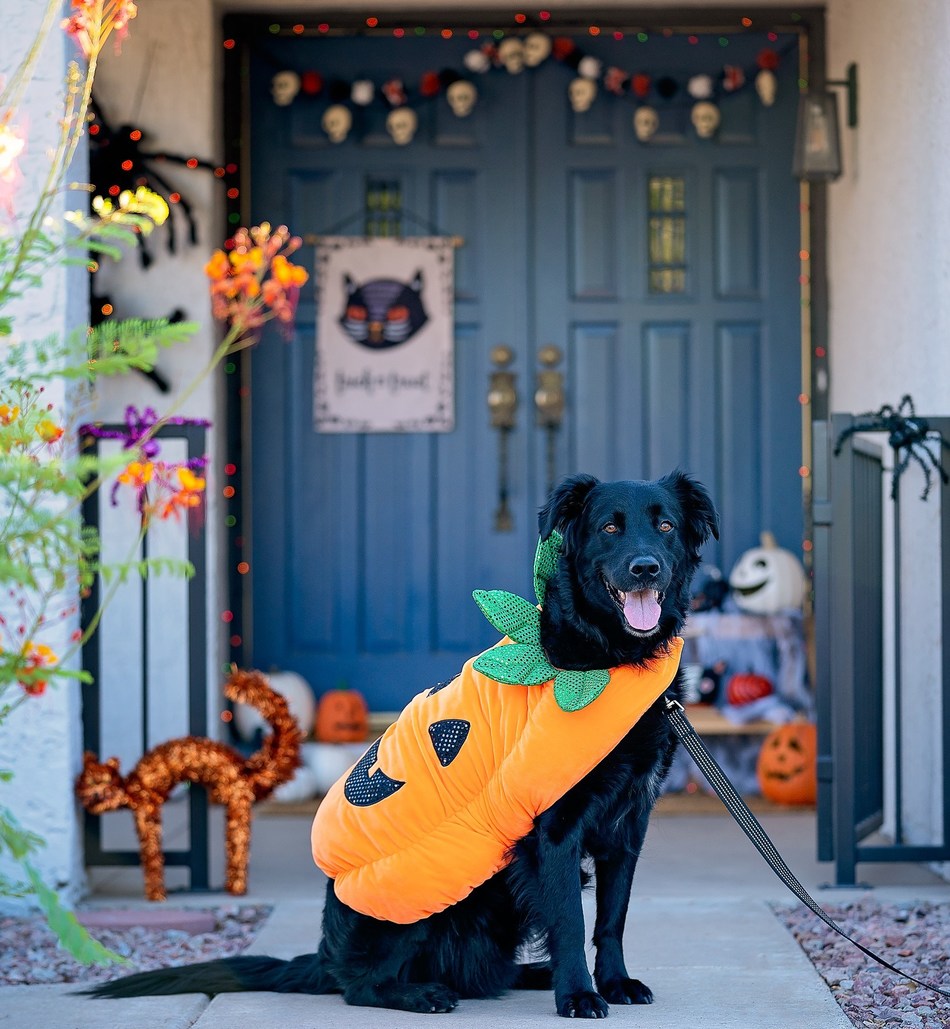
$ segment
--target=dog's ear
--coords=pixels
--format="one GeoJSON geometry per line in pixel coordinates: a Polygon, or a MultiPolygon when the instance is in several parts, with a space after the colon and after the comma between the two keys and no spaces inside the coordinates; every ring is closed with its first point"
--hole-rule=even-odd
{"type": "Polygon", "coordinates": [[[592,476],[583,473],[566,479],[552,490],[545,505],[539,513],[539,533],[542,539],[546,539],[554,529],[561,530],[579,516],[590,492],[599,484],[599,480],[592,476]]]}
{"type": "Polygon", "coordinates": [[[694,557],[698,557],[700,550],[711,534],[717,541],[719,537],[719,518],[718,513],[705,487],[689,476],[678,469],[659,481],[676,496],[684,515],[684,530],[685,540],[694,557]]]}

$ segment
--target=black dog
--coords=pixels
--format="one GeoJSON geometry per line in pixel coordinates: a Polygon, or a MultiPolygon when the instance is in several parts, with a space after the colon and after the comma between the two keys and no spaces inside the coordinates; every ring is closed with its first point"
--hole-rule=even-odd
{"type": "MultiPolygon", "coordinates": [[[[651,812],[676,747],[659,699],[603,761],[536,820],[532,831],[515,845],[512,862],[454,906],[408,926],[374,919],[344,906],[329,883],[319,952],[287,960],[246,956],[134,975],[89,990],[94,995],[116,997],[193,992],[216,993],[246,990],[342,994],[347,1003],[422,1012],[451,1011],[462,997],[495,997],[510,988],[553,988],[558,1015],[574,1017],[605,1017],[610,1003],[651,1003],[650,988],[628,975],[622,952],[622,936],[633,877],[651,812]],[[596,879],[595,988],[586,961],[581,893],[584,858],[592,859],[596,879]],[[536,965],[517,964],[519,947],[536,940],[544,941],[551,961],[536,965]]],[[[542,539],[556,529],[564,536],[563,553],[548,586],[541,618],[541,642],[552,665],[581,670],[646,662],[680,632],[689,608],[691,579],[710,533],[718,538],[718,516],[704,487],[677,471],[657,481],[602,483],[589,476],[572,477],[554,490],[539,517],[542,539]]]]}

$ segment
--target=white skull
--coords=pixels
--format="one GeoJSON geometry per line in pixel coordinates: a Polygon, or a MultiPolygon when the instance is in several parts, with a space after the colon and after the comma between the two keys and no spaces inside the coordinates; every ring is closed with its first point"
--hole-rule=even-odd
{"type": "Polygon", "coordinates": [[[700,101],[693,106],[691,114],[691,121],[699,137],[705,139],[712,138],[720,124],[721,116],[719,109],[715,104],[707,101],[700,101]]]}
{"type": "Polygon", "coordinates": [[[518,74],[522,72],[525,64],[523,42],[515,37],[507,37],[499,43],[497,50],[499,59],[510,74],[518,74]]]}
{"type": "Polygon", "coordinates": [[[407,145],[412,141],[418,126],[418,118],[414,111],[407,107],[397,107],[389,114],[386,121],[386,128],[395,143],[401,146],[407,145]]]}
{"type": "Polygon", "coordinates": [[[353,82],[351,89],[351,93],[350,98],[352,102],[360,106],[367,106],[375,99],[375,85],[371,80],[361,79],[353,82]]]}
{"type": "Polygon", "coordinates": [[[712,96],[714,87],[712,77],[707,74],[701,74],[691,77],[688,82],[687,89],[690,96],[698,100],[703,99],[707,99],[712,96]]]}
{"type": "Polygon", "coordinates": [[[525,38],[523,46],[524,62],[528,67],[537,67],[551,54],[552,44],[550,37],[544,33],[538,32],[532,32],[525,38]]]}
{"type": "Polygon", "coordinates": [[[477,98],[477,90],[473,84],[463,79],[459,79],[452,83],[446,91],[446,98],[454,114],[458,117],[466,117],[473,111],[477,98]]]}
{"type": "Polygon", "coordinates": [[[644,142],[652,138],[659,126],[659,117],[657,112],[652,106],[644,105],[636,109],[633,118],[633,125],[637,139],[644,142]]]}
{"type": "Polygon", "coordinates": [[[597,85],[593,80],[581,77],[572,80],[568,88],[569,97],[572,109],[576,112],[580,113],[588,111],[592,105],[597,93],[597,85]]]}
{"type": "Polygon", "coordinates": [[[777,88],[777,80],[774,72],[768,69],[763,69],[758,72],[755,81],[755,88],[761,101],[764,106],[769,107],[775,103],[777,88]]]}
{"type": "Polygon", "coordinates": [[[271,82],[271,93],[276,106],[289,106],[293,101],[301,88],[301,80],[299,75],[291,70],[283,70],[274,75],[271,82]]]}
{"type": "Polygon", "coordinates": [[[340,143],[344,141],[349,133],[352,126],[352,114],[348,108],[340,104],[334,104],[327,108],[322,119],[322,127],[333,143],[340,143]]]}

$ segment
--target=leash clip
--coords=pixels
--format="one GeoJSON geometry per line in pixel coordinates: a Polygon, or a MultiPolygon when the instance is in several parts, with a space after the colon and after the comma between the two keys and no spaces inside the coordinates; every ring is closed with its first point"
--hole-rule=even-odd
{"type": "Polygon", "coordinates": [[[685,710],[681,703],[673,698],[669,697],[666,697],[666,710],[669,711],[677,710],[683,714],[685,710]]]}

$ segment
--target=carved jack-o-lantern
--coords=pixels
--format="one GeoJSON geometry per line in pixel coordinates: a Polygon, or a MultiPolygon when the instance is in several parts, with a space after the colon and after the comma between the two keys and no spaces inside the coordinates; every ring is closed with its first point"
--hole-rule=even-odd
{"type": "Polygon", "coordinates": [[[791,805],[811,804],[815,802],[817,793],[816,761],[817,757],[817,730],[813,723],[796,722],[781,726],[765,738],[757,763],[757,776],[763,796],[776,803],[791,805]]]}
{"type": "Polygon", "coordinates": [[[775,614],[788,609],[801,609],[806,587],[805,574],[802,565],[790,551],[778,547],[771,533],[762,533],[760,547],[751,549],[742,554],[730,573],[729,584],[734,594],[736,603],[741,610],[754,614],[775,614]]]}
{"type": "Polygon", "coordinates": [[[358,691],[344,688],[327,690],[321,697],[317,709],[315,725],[315,738],[323,742],[355,742],[364,741],[368,734],[368,715],[366,701],[358,691]]]}

